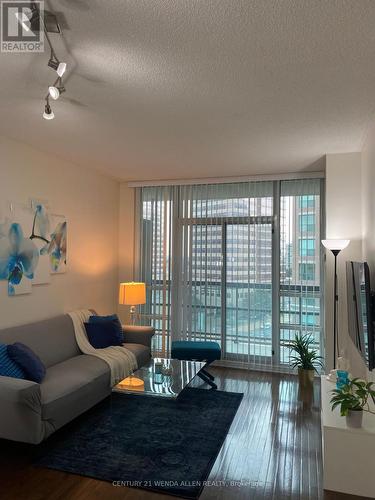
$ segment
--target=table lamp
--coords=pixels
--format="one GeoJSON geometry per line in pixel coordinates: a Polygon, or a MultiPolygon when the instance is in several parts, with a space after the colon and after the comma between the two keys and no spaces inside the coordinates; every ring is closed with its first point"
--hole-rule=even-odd
{"type": "Polygon", "coordinates": [[[146,290],[145,283],[130,282],[120,283],[119,296],[119,304],[130,305],[131,322],[134,326],[135,320],[136,305],[146,304],[146,290]]]}
{"type": "Polygon", "coordinates": [[[349,245],[350,240],[338,239],[327,239],[322,241],[322,243],[325,248],[331,251],[334,256],[334,318],[333,331],[334,337],[333,368],[336,369],[336,349],[338,351],[339,346],[338,341],[337,317],[338,309],[338,294],[337,290],[338,286],[337,271],[337,257],[339,253],[349,245]]]}

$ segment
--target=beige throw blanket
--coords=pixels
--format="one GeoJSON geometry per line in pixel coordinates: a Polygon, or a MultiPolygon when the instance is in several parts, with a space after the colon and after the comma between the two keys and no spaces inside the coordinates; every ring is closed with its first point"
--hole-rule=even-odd
{"type": "Polygon", "coordinates": [[[92,312],[88,310],[79,310],[69,313],[69,314],[73,322],[77,343],[81,351],[85,354],[95,356],[103,360],[109,365],[111,372],[111,387],[112,387],[125,378],[130,375],[133,371],[137,369],[137,362],[134,354],[124,346],[113,346],[102,349],[96,349],[89,343],[84,324],[92,316],[92,312]]]}

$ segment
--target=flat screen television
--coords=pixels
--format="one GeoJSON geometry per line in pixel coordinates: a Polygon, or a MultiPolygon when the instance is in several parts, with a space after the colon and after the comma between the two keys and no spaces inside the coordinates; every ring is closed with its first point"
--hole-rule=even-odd
{"type": "Polygon", "coordinates": [[[375,368],[374,322],[375,318],[374,313],[374,296],[371,291],[370,282],[370,274],[367,262],[358,262],[348,261],[346,264],[347,286],[348,320],[349,334],[351,338],[369,369],[375,368]]]}

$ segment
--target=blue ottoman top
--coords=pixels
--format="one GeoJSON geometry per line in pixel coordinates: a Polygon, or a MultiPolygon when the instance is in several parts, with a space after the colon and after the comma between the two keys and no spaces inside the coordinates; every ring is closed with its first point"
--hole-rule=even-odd
{"type": "Polygon", "coordinates": [[[172,341],[171,357],[173,358],[183,360],[194,360],[203,361],[205,360],[209,362],[220,359],[221,357],[221,350],[220,346],[217,342],[209,341],[172,341]]]}

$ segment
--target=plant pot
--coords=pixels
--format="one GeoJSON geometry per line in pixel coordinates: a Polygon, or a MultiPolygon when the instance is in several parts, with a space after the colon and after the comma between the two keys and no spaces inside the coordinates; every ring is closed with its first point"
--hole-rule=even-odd
{"type": "Polygon", "coordinates": [[[310,387],[313,385],[314,377],[315,373],[314,370],[307,370],[302,368],[298,368],[298,373],[299,383],[301,387],[310,387]]]}
{"type": "Polygon", "coordinates": [[[348,414],[346,417],[346,422],[348,427],[353,428],[361,428],[362,426],[363,412],[362,410],[349,410],[348,414]]]}

